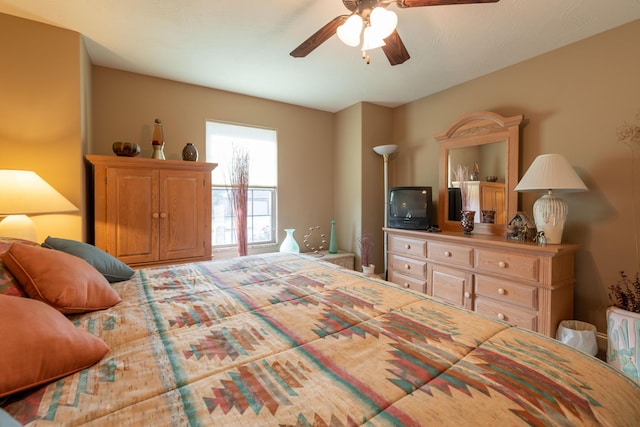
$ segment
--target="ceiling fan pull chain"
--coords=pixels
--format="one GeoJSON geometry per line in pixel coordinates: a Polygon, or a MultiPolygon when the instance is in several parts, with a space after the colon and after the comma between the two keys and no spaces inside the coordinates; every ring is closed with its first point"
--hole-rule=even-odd
{"type": "Polygon", "coordinates": [[[366,62],[366,64],[370,64],[370,56],[366,54],[366,51],[364,50],[362,50],[362,60],[363,58],[366,62]]]}

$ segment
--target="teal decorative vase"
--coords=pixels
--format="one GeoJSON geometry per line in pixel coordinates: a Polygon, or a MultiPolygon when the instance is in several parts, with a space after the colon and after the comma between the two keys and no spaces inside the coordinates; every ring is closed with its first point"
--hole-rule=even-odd
{"type": "Polygon", "coordinates": [[[330,236],[329,246],[329,250],[328,250],[330,254],[337,254],[338,252],[337,237],[336,239],[335,223],[336,225],[335,219],[332,219],[331,223],[330,236]]]}
{"type": "Polygon", "coordinates": [[[282,252],[295,253],[299,253],[300,249],[298,244],[295,239],[293,234],[294,234],[295,229],[285,229],[286,236],[281,245],[279,251],[282,252]]]}

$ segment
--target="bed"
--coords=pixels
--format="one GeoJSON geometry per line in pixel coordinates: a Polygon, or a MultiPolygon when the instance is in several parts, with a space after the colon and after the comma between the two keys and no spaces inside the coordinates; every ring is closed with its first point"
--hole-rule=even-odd
{"type": "MultiPolygon", "coordinates": [[[[230,259],[136,270],[131,279],[108,284],[120,300],[111,307],[60,315],[76,330],[104,343],[108,348],[88,366],[61,378],[2,397],[0,405],[13,419],[26,426],[223,426],[305,426],[518,425],[541,426],[637,425],[640,419],[640,389],[637,383],[597,359],[547,337],[441,303],[429,297],[307,255],[274,253],[230,259]]],[[[6,304],[32,300],[24,295],[10,295],[0,300],[6,304]]],[[[12,275],[2,265],[6,292],[12,275]]],[[[6,375],[13,366],[0,365],[6,375]]],[[[37,326],[47,331],[47,324],[37,326]]]]}

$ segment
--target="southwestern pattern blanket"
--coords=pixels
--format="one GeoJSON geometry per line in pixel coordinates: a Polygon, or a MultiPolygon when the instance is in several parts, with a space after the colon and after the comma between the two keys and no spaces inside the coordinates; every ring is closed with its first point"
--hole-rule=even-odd
{"type": "Polygon", "coordinates": [[[27,426],[74,425],[102,426],[313,425],[321,426],[500,425],[632,425],[640,419],[640,389],[637,384],[598,360],[541,335],[441,303],[426,296],[302,255],[280,253],[138,270],[131,280],[112,284],[124,301],[109,309],[68,317],[79,327],[101,337],[111,349],[96,365],[30,392],[4,405],[3,409],[27,426]]]}

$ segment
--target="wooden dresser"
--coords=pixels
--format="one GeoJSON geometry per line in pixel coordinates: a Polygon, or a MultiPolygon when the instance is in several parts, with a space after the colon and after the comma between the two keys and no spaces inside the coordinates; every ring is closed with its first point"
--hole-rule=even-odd
{"type": "Polygon", "coordinates": [[[388,279],[398,285],[420,291],[455,305],[554,337],[559,321],[573,318],[574,255],[578,245],[570,244],[541,246],[533,243],[507,240],[502,237],[483,235],[467,235],[451,232],[433,233],[385,228],[388,235],[388,279]]]}
{"type": "Polygon", "coordinates": [[[89,232],[95,245],[128,264],[135,267],[205,260],[211,259],[211,171],[218,165],[210,163],[92,155],[85,156],[90,164],[90,201],[93,206],[93,220],[89,232]]]}

